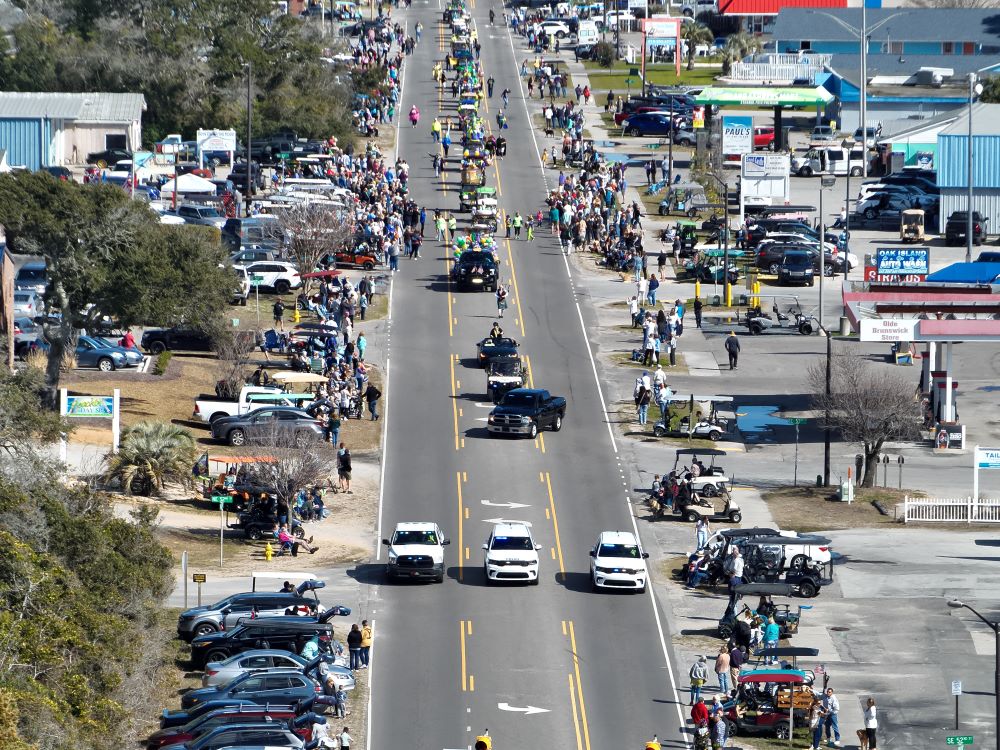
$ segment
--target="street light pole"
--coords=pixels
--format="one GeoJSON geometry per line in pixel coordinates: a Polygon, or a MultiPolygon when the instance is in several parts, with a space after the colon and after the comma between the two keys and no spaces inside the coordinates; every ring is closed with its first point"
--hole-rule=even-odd
{"type": "Polygon", "coordinates": [[[823,328],[826,338],[825,398],[824,433],[824,455],[823,482],[824,486],[829,486],[831,469],[831,451],[830,404],[831,396],[832,338],[829,331],[823,328]]]}
{"type": "Polygon", "coordinates": [[[989,621],[975,609],[959,600],[955,599],[947,602],[948,607],[955,609],[967,609],[971,612],[981,621],[993,630],[995,637],[995,659],[994,682],[995,710],[995,730],[996,734],[995,743],[996,750],[1000,750],[1000,623],[989,621]]]}
{"type": "Polygon", "coordinates": [[[850,184],[851,178],[850,157],[853,150],[854,142],[846,140],[841,144],[847,151],[846,193],[845,202],[845,219],[843,233],[844,231],[845,241],[844,251],[845,255],[844,272],[844,280],[847,281],[849,272],[848,252],[850,233],[851,201],[850,184]]]}
{"type": "Polygon", "coordinates": [[[867,49],[868,45],[867,20],[867,0],[862,0],[862,23],[859,37],[861,46],[861,70],[860,93],[860,114],[863,149],[862,179],[867,178],[868,174],[867,117],[867,49]]]}
{"type": "Polygon", "coordinates": [[[251,208],[253,192],[252,157],[251,159],[252,143],[252,62],[247,62],[247,125],[246,162],[247,188],[245,204],[245,214],[248,218],[251,214],[251,208]]]}

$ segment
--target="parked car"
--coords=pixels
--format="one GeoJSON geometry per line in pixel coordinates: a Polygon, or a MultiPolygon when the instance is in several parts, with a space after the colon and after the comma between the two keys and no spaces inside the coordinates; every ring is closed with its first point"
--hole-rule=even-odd
{"type": "Polygon", "coordinates": [[[305,644],[314,637],[318,636],[322,642],[329,644],[332,639],[332,617],[341,615],[344,608],[332,608],[337,611],[328,610],[315,619],[307,617],[277,617],[246,620],[231,630],[197,636],[191,642],[191,660],[194,668],[202,669],[210,662],[223,661],[233,655],[254,649],[268,648],[279,649],[300,653],[305,644]]]}
{"type": "Polygon", "coordinates": [[[256,276],[260,278],[260,286],[272,289],[276,294],[285,294],[292,289],[300,288],[302,282],[298,270],[292,263],[272,261],[254,263],[246,268],[252,279],[256,276]]]}
{"type": "Polygon", "coordinates": [[[535,24],[534,29],[536,35],[542,32],[561,40],[571,35],[570,27],[562,21],[558,20],[546,20],[539,24],[535,24]]]}
{"type": "Polygon", "coordinates": [[[837,140],[837,132],[831,126],[823,125],[813,127],[810,136],[810,141],[817,143],[837,140]]]}
{"type": "Polygon", "coordinates": [[[14,316],[33,318],[39,314],[40,310],[40,301],[37,297],[35,292],[27,290],[23,290],[14,292],[13,307],[14,316]]]}
{"type": "Polygon", "coordinates": [[[321,693],[322,688],[313,678],[304,674],[298,669],[283,668],[269,671],[265,673],[249,671],[239,675],[224,685],[206,687],[188,691],[181,698],[181,708],[188,709],[206,700],[215,700],[236,697],[249,699],[261,703],[293,704],[300,700],[305,700],[321,693]]]}
{"type": "Polygon", "coordinates": [[[73,174],[66,166],[45,166],[40,169],[58,179],[64,181],[73,181],[73,174]]]}
{"type": "Polygon", "coordinates": [[[237,217],[227,219],[222,229],[222,238],[224,242],[234,249],[250,245],[262,245],[278,247],[282,237],[280,225],[276,217],[268,215],[237,217]]]}
{"type": "Polygon", "coordinates": [[[1000,251],[984,251],[980,253],[974,261],[978,263],[1000,263],[1000,251]]]}
{"type": "Polygon", "coordinates": [[[214,227],[221,230],[227,221],[226,217],[217,210],[214,206],[193,204],[178,205],[175,214],[180,217],[188,224],[214,227]]]}
{"type": "Polygon", "coordinates": [[[444,559],[444,546],[450,544],[450,540],[444,536],[437,524],[432,522],[403,522],[397,524],[391,538],[382,539],[382,543],[387,546],[387,576],[390,580],[397,579],[431,579],[438,583],[443,582],[445,572],[444,559]]]}
{"type": "Polygon", "coordinates": [[[697,136],[693,129],[686,126],[676,127],[673,137],[674,145],[681,145],[693,147],[697,144],[697,136]]]}
{"type": "Polygon", "coordinates": [[[775,131],[773,126],[760,126],[753,129],[753,146],[755,150],[765,149],[773,151],[775,142],[775,131]]]}
{"type": "MultiPolygon", "coordinates": [[[[946,245],[959,245],[967,242],[968,222],[968,213],[964,211],[955,211],[947,219],[945,230],[945,239],[946,245]]],[[[978,211],[973,211],[973,243],[981,246],[986,235],[986,226],[988,218],[981,215],[978,211]]]]}
{"type": "Polygon", "coordinates": [[[230,262],[234,264],[245,265],[261,262],[277,260],[280,258],[280,252],[277,247],[270,245],[251,244],[242,246],[230,256],[230,262]]]}
{"type": "Polygon", "coordinates": [[[168,329],[148,329],[143,332],[140,343],[141,348],[153,355],[157,355],[165,351],[212,351],[212,340],[207,334],[198,329],[188,326],[178,326],[168,329]]]}
{"type": "Polygon", "coordinates": [[[805,250],[785,251],[778,269],[778,284],[786,284],[797,283],[813,286],[815,282],[815,276],[813,254],[805,250]]]}
{"type": "MultiPolygon", "coordinates": [[[[200,394],[195,400],[195,407],[191,418],[211,424],[224,417],[245,414],[265,404],[255,401],[252,397],[256,395],[262,395],[278,397],[284,391],[278,386],[263,386],[243,385],[236,399],[229,398],[212,394],[200,394]]],[[[296,406],[292,399],[282,399],[268,405],[277,406],[296,406]]]]}
{"type": "Polygon", "coordinates": [[[862,128],[858,128],[854,131],[853,140],[858,143],[865,141],[864,145],[872,149],[876,144],[882,133],[882,128],[880,124],[876,126],[870,126],[866,128],[866,135],[864,139],[862,137],[862,128]]]}
{"type": "MultiPolygon", "coordinates": [[[[270,721],[283,722],[295,719],[298,715],[295,708],[249,704],[243,704],[215,709],[204,713],[183,725],[160,729],[150,735],[146,741],[146,750],[159,750],[168,745],[186,742],[194,739],[219,726],[241,723],[270,721]]],[[[302,735],[304,739],[311,739],[311,727],[306,727],[302,735]]]]}
{"type": "Polygon", "coordinates": [[[233,446],[243,446],[249,443],[266,444],[287,440],[295,444],[322,441],[324,433],[323,422],[311,416],[305,411],[289,407],[263,407],[243,415],[222,417],[211,424],[212,438],[233,446]]]}
{"type": "Polygon", "coordinates": [[[37,347],[37,341],[41,332],[40,328],[33,319],[24,317],[19,317],[14,319],[13,337],[14,335],[14,352],[16,357],[24,357],[28,352],[37,347]]]}
{"type": "Polygon", "coordinates": [[[89,153],[86,159],[86,163],[95,165],[102,169],[106,168],[110,164],[114,164],[121,160],[131,160],[133,156],[132,152],[125,149],[120,149],[112,148],[96,152],[89,153]]]}
{"type": "Polygon", "coordinates": [[[164,746],[165,750],[220,750],[224,748],[261,748],[284,747],[300,750],[305,746],[303,740],[282,723],[268,721],[264,722],[247,722],[218,726],[187,742],[164,746]]]}
{"type": "Polygon", "coordinates": [[[898,172],[868,181],[862,185],[874,184],[908,186],[914,187],[927,194],[939,194],[939,188],[936,183],[936,177],[916,170],[910,171],[898,172]]]}
{"type": "MultiPolygon", "coordinates": [[[[265,672],[277,669],[296,669],[300,671],[306,671],[314,661],[290,652],[273,649],[260,649],[237,654],[221,662],[212,662],[206,665],[202,679],[202,687],[217,687],[228,683],[240,675],[253,671],[265,672]]],[[[344,679],[344,671],[350,684],[345,690],[353,689],[354,682],[349,669],[344,670],[346,658],[342,656],[336,657],[324,654],[321,658],[331,662],[325,665],[327,672],[330,666],[337,666],[340,671],[335,673],[335,679],[346,685],[348,680],[344,679]],[[341,664],[332,663],[339,659],[341,664]]]]}
{"type": "Polygon", "coordinates": [[[920,193],[881,192],[871,194],[866,198],[856,204],[855,212],[870,220],[880,217],[889,217],[900,216],[903,210],[914,208],[920,208],[926,211],[935,212],[939,202],[937,196],[930,196],[920,193]]]}
{"type": "Polygon", "coordinates": [[[605,588],[618,588],[644,593],[647,585],[648,572],[645,560],[650,556],[643,551],[633,532],[613,531],[604,531],[599,534],[596,544],[590,551],[591,563],[591,579],[594,590],[605,588]]]}
{"type": "Polygon", "coordinates": [[[75,352],[77,367],[94,367],[105,372],[110,372],[120,368],[139,365],[144,360],[141,352],[135,349],[127,349],[100,337],[94,336],[79,336],[75,352]]]}
{"type": "Polygon", "coordinates": [[[198,636],[220,631],[237,624],[240,618],[256,613],[257,616],[264,617],[284,615],[288,609],[315,613],[319,610],[320,604],[316,591],[322,587],[321,582],[309,580],[300,584],[294,593],[274,592],[249,592],[234,594],[210,605],[199,606],[185,610],[178,617],[177,633],[180,638],[189,641],[198,636]]]}
{"type": "Polygon", "coordinates": [[[539,561],[538,550],[542,549],[533,539],[530,524],[525,522],[503,521],[494,524],[486,541],[483,545],[484,555],[484,580],[487,585],[495,582],[522,581],[537,585],[539,580],[539,561]]]}
{"type": "Polygon", "coordinates": [[[621,123],[624,135],[633,136],[663,136],[670,135],[672,128],[669,112],[657,111],[659,112],[642,112],[631,115],[621,123]]]}
{"type": "Polygon", "coordinates": [[[15,277],[15,289],[18,291],[30,291],[40,296],[44,293],[47,286],[47,275],[45,261],[28,261],[19,269],[15,277]]]}

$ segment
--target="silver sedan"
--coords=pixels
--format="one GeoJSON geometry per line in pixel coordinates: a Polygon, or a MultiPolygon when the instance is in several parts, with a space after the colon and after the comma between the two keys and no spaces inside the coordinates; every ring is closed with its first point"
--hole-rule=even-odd
{"type": "MultiPolygon", "coordinates": [[[[206,665],[202,680],[202,687],[214,687],[224,685],[247,671],[263,671],[291,668],[302,670],[310,661],[303,657],[287,651],[274,649],[258,649],[240,653],[220,662],[211,662],[206,665]]],[[[346,657],[338,655],[332,664],[328,665],[329,672],[334,675],[336,684],[343,687],[345,691],[353,689],[354,685],[353,675],[346,665],[346,657]]]]}

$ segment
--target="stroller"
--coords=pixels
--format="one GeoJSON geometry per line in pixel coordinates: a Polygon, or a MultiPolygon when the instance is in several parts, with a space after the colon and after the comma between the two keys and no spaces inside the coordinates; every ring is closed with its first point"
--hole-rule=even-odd
{"type": "Polygon", "coordinates": [[[345,412],[343,410],[343,416],[348,419],[361,419],[363,410],[360,397],[356,395],[352,395],[349,400],[349,404],[345,412]]]}

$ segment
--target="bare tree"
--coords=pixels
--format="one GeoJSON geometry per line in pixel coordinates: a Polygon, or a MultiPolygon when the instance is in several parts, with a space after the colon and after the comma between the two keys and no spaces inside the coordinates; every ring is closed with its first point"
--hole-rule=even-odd
{"type": "MultiPolygon", "coordinates": [[[[304,202],[284,208],[278,216],[279,223],[287,239],[290,253],[301,273],[308,273],[314,270],[325,255],[340,250],[354,235],[354,226],[352,216],[349,212],[318,202],[304,202]]],[[[311,280],[305,279],[304,289],[308,289],[311,280]]]]}
{"type": "Polygon", "coordinates": [[[278,498],[291,504],[297,491],[302,488],[325,483],[333,470],[332,456],[323,445],[318,445],[304,435],[298,435],[275,429],[269,434],[262,436],[250,450],[250,454],[260,460],[246,466],[249,476],[260,484],[274,489],[278,498]]]}
{"type": "Polygon", "coordinates": [[[862,443],[865,461],[864,475],[861,484],[867,487],[873,486],[876,474],[878,457],[886,441],[914,439],[919,436],[920,410],[911,380],[902,375],[887,371],[861,356],[854,354],[836,354],[830,360],[830,394],[826,393],[826,360],[819,360],[810,367],[808,377],[814,407],[829,414],[829,426],[839,432],[845,441],[862,443]]]}
{"type": "Polygon", "coordinates": [[[237,399],[241,390],[247,379],[247,373],[250,363],[250,357],[256,346],[256,339],[253,332],[237,330],[225,327],[220,324],[210,334],[218,358],[216,392],[221,397],[237,399]]]}

